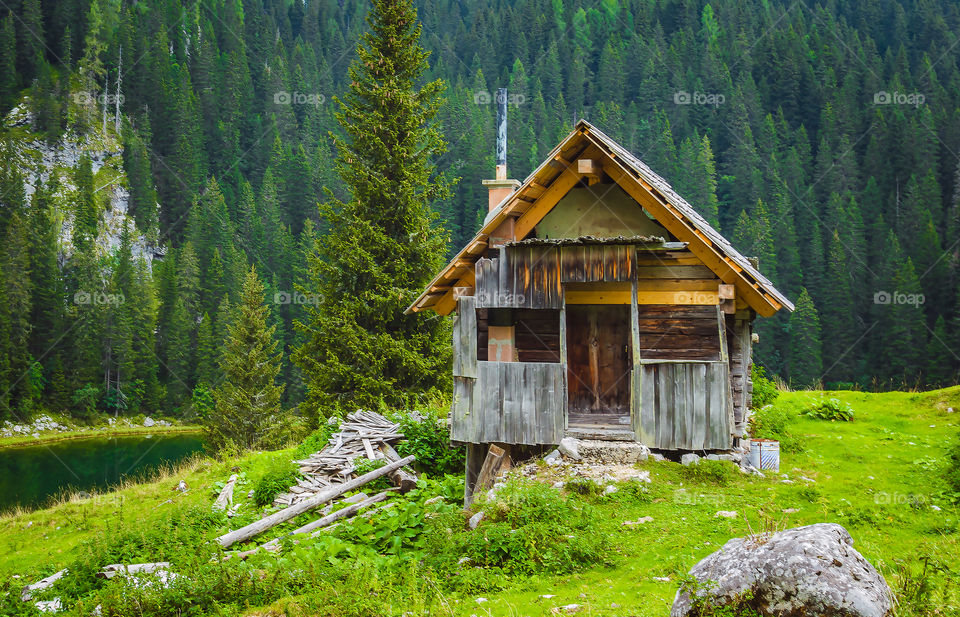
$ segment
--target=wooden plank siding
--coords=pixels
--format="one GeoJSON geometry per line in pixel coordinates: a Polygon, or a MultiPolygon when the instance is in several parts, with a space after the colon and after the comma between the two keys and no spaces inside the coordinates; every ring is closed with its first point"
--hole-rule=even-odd
{"type": "Polygon", "coordinates": [[[565,391],[562,365],[555,363],[511,362],[489,362],[479,361],[477,380],[455,378],[454,406],[451,421],[451,440],[466,443],[502,443],[534,445],[559,443],[565,427],[564,406],[565,391]]]}
{"type": "Polygon", "coordinates": [[[457,301],[458,308],[453,321],[453,377],[477,378],[477,315],[475,298],[471,296],[461,296],[457,301]]]}
{"type": "Polygon", "coordinates": [[[641,412],[640,425],[643,432],[650,435],[644,443],[653,448],[676,450],[697,450],[726,449],[731,446],[731,430],[726,393],[728,381],[728,364],[721,362],[677,362],[673,363],[650,363],[642,365],[641,386],[641,412]]]}

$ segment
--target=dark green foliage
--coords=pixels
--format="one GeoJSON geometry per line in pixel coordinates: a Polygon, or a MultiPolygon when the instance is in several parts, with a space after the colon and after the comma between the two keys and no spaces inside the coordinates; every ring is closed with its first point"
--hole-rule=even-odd
{"type": "Polygon", "coordinates": [[[722,486],[728,484],[737,472],[735,465],[726,461],[717,461],[706,459],[700,459],[696,463],[682,467],[683,476],[687,480],[693,482],[718,485],[722,486]]]}
{"type": "Polygon", "coordinates": [[[854,412],[850,404],[841,401],[835,398],[821,397],[813,401],[805,412],[807,416],[818,419],[832,421],[851,421],[854,417],[854,412]]]}
{"type": "Polygon", "coordinates": [[[418,471],[434,476],[463,473],[464,448],[451,446],[450,441],[449,426],[438,416],[429,413],[425,417],[417,418],[410,414],[402,414],[398,420],[405,438],[396,445],[397,452],[402,456],[415,455],[416,459],[414,465],[418,471]]]}
{"type": "Polygon", "coordinates": [[[516,479],[510,482],[499,492],[496,500],[482,505],[486,516],[477,529],[466,531],[464,513],[453,513],[435,522],[427,545],[435,549],[429,562],[440,572],[454,577],[453,585],[469,587],[472,583],[469,573],[465,573],[456,563],[461,557],[469,557],[476,566],[517,574],[547,573],[561,574],[573,572],[604,561],[607,540],[603,533],[592,533],[595,523],[589,505],[574,497],[565,497],[547,484],[516,479]]]}
{"type": "Polygon", "coordinates": [[[413,6],[408,0],[396,2],[375,1],[368,20],[372,32],[364,34],[357,49],[358,58],[350,69],[350,88],[341,101],[337,116],[346,137],[335,137],[340,156],[336,168],[353,195],[350,200],[329,202],[322,210],[330,229],[310,256],[311,278],[304,291],[318,297],[318,305],[308,311],[309,319],[300,329],[308,337],[293,355],[306,378],[311,405],[319,407],[321,417],[354,406],[377,407],[409,403],[421,393],[446,387],[448,382],[449,332],[448,321],[424,314],[406,316],[402,313],[442,264],[447,240],[428,205],[450,196],[450,181],[435,169],[436,158],[445,151],[445,144],[433,121],[439,109],[443,83],[438,80],[421,85],[427,54],[419,44],[420,31],[413,6]]]}
{"type": "Polygon", "coordinates": [[[702,581],[690,575],[685,575],[681,581],[680,592],[690,594],[691,600],[690,617],[761,617],[762,613],[754,606],[752,592],[748,590],[732,598],[725,597],[718,599],[712,593],[716,586],[713,581],[702,581]]]}
{"type": "Polygon", "coordinates": [[[821,336],[819,316],[808,291],[804,288],[796,304],[796,311],[790,316],[791,338],[789,372],[792,382],[800,386],[809,386],[818,382],[822,376],[823,364],[821,357],[821,336]]]}
{"type": "Polygon", "coordinates": [[[796,420],[796,416],[784,408],[773,405],[756,410],[750,419],[750,435],[757,438],[771,439],[779,441],[781,449],[786,452],[800,452],[804,449],[802,439],[793,432],[792,427],[796,420]]]}
{"type": "Polygon", "coordinates": [[[753,386],[751,405],[752,409],[759,409],[774,402],[779,395],[779,392],[774,382],[767,378],[765,368],[757,364],[751,364],[751,379],[753,386]]]}
{"type": "Polygon", "coordinates": [[[300,460],[322,450],[328,443],[333,434],[339,430],[339,423],[333,424],[328,422],[324,422],[315,430],[306,437],[296,448],[293,455],[294,460],[300,460]]]}
{"type": "MultiPolygon", "coordinates": [[[[364,458],[358,458],[354,460],[354,477],[358,477],[367,473],[383,467],[386,463],[383,459],[371,460],[364,458]]],[[[392,484],[387,476],[382,476],[364,486],[364,491],[370,493],[380,492],[389,488],[392,484]]]]}
{"type": "Polygon", "coordinates": [[[263,287],[255,271],[251,268],[245,279],[237,316],[230,325],[220,361],[220,367],[224,374],[224,380],[214,392],[215,407],[206,423],[207,444],[214,452],[232,443],[241,448],[279,446],[278,439],[287,420],[280,411],[280,402],[283,386],[274,382],[279,371],[280,354],[273,336],[273,329],[267,326],[268,308],[263,305],[263,287]]]}
{"type": "Polygon", "coordinates": [[[288,463],[282,463],[271,469],[253,484],[254,496],[254,502],[259,506],[265,506],[271,504],[276,496],[289,490],[290,487],[295,485],[299,475],[295,466],[288,463]]]}
{"type": "Polygon", "coordinates": [[[958,499],[960,499],[960,435],[957,435],[954,442],[950,447],[948,454],[948,462],[945,474],[946,480],[952,491],[958,495],[958,499]]]}

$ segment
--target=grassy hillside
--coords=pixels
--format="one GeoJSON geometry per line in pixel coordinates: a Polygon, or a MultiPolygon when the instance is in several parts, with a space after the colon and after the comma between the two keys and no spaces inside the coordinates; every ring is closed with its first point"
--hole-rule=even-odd
{"type": "MultiPolygon", "coordinates": [[[[229,464],[200,459],[150,484],[128,486],[113,493],[0,520],[0,583],[9,591],[68,565],[79,575],[54,595],[85,598],[75,608],[78,614],[100,603],[107,609],[137,605],[149,615],[189,605],[194,614],[301,615],[401,614],[407,611],[462,615],[549,615],[554,607],[579,603],[583,615],[666,615],[683,573],[730,538],[754,531],[833,521],[848,528],[859,551],[883,572],[900,597],[902,615],[949,615],[960,611],[956,564],[960,562],[958,495],[950,492],[942,477],[948,447],[956,440],[960,408],[960,387],[928,393],[827,393],[853,407],[853,422],[829,422],[802,415],[817,393],[784,393],[763,417],[785,437],[780,475],[745,476],[726,463],[687,469],[673,462],[646,462],[652,484],[622,483],[618,492],[604,498],[583,482],[562,493],[514,481],[501,504],[486,504],[487,518],[476,531],[468,531],[456,504],[454,480],[433,483],[402,501],[382,523],[345,525],[320,539],[246,561],[210,562],[216,551],[205,542],[229,528],[225,517],[208,514],[215,487],[238,464],[247,481],[236,494],[240,502],[261,476],[292,456],[292,451],[252,454],[229,464]],[[167,590],[122,588],[121,583],[81,583],[83,574],[106,564],[111,557],[130,562],[169,559],[183,578],[167,590]],[[422,505],[431,495],[447,495],[446,505],[422,505]],[[171,490],[181,477],[191,487],[186,494],[171,490]],[[737,519],[715,516],[720,510],[738,512],[737,519]],[[651,522],[623,525],[649,515],[651,522]],[[456,565],[465,554],[473,561],[456,565]]],[[[256,509],[247,502],[229,527],[254,519],[256,509]]],[[[564,478],[562,469],[543,467],[540,479],[548,483],[564,478]]],[[[0,613],[21,605],[10,599],[0,602],[0,613]]]]}

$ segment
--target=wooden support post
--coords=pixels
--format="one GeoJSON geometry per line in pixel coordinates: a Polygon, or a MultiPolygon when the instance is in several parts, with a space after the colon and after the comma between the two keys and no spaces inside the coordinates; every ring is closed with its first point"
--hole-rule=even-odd
{"type": "Polygon", "coordinates": [[[233,505],[233,497],[235,484],[238,478],[238,474],[234,474],[229,477],[228,481],[222,489],[213,505],[213,509],[222,511],[233,505]]]}
{"type": "Polygon", "coordinates": [[[466,447],[465,483],[464,508],[470,507],[473,499],[474,489],[483,462],[486,455],[487,444],[480,444],[468,443],[466,447]]]}

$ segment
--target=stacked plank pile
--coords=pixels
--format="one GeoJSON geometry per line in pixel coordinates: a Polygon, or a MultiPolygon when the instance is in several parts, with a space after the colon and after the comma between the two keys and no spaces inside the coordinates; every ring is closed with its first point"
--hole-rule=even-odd
{"type": "MultiPolygon", "coordinates": [[[[322,490],[342,484],[355,477],[357,459],[381,460],[387,463],[399,461],[400,457],[391,445],[404,438],[399,425],[374,412],[358,411],[347,416],[338,433],[334,434],[322,450],[301,461],[296,461],[304,477],[286,493],[279,495],[274,501],[274,506],[287,507],[309,499],[322,490]]],[[[394,483],[404,491],[412,488],[417,478],[409,469],[401,468],[389,475],[394,483]]]]}

